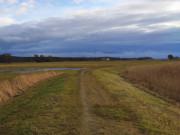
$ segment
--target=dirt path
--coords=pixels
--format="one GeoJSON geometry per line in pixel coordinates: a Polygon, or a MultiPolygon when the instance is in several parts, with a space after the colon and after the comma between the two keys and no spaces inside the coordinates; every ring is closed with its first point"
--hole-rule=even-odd
{"type": "Polygon", "coordinates": [[[81,134],[84,135],[115,135],[136,134],[136,129],[134,129],[134,124],[130,121],[123,120],[123,118],[115,118],[117,114],[118,115],[123,111],[123,107],[119,106],[119,101],[102,86],[91,73],[91,71],[86,70],[81,72],[81,98],[83,107],[82,130],[81,134]],[[129,128],[134,130],[128,130],[129,128]]]}
{"type": "Polygon", "coordinates": [[[87,134],[89,134],[91,131],[91,127],[90,125],[93,121],[92,113],[91,115],[89,108],[90,110],[89,100],[88,102],[87,95],[87,89],[85,85],[85,78],[84,80],[85,72],[87,71],[82,71],[81,76],[81,97],[83,108],[83,112],[82,127],[82,133],[81,133],[82,135],[87,134]]]}

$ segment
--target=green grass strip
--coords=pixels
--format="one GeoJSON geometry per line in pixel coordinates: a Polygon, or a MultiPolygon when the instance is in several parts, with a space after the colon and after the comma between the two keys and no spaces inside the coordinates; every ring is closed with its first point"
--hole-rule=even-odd
{"type": "Polygon", "coordinates": [[[22,95],[12,100],[0,107],[0,135],[23,135],[46,134],[79,134],[80,121],[81,113],[81,105],[79,95],[79,73],[74,71],[70,71],[62,75],[51,78],[44,81],[35,86],[26,92],[22,95]]]}

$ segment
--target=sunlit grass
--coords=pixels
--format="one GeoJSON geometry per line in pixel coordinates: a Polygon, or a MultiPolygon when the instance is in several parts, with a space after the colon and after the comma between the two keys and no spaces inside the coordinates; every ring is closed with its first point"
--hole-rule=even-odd
{"type": "MultiPolygon", "coordinates": [[[[175,135],[180,134],[180,111],[178,107],[174,106],[167,102],[153,96],[140,89],[137,88],[132,84],[128,82],[121,77],[123,71],[126,71],[127,67],[135,66],[152,65],[156,66],[161,63],[164,63],[172,65],[176,63],[175,61],[146,60],[148,61],[113,61],[91,62],[63,62],[41,63],[23,63],[1,64],[0,68],[51,68],[72,67],[77,68],[82,67],[86,67],[88,72],[85,76],[85,86],[91,90],[87,93],[87,97],[90,97],[89,101],[91,114],[96,115],[97,123],[101,121],[102,126],[106,126],[106,129],[113,130],[117,127],[122,131],[122,135],[129,134],[139,135],[140,134],[154,134],[175,135]],[[112,122],[109,125],[108,122],[112,122]],[[118,124],[115,126],[112,124],[118,124]]],[[[0,134],[4,135],[17,134],[68,134],[79,135],[82,127],[82,103],[80,91],[80,71],[56,71],[64,73],[62,75],[43,80],[36,85],[32,85],[27,91],[17,97],[12,99],[0,106],[0,134]]],[[[0,78],[2,83],[5,79],[11,81],[21,75],[18,73],[3,72],[0,78]]],[[[44,72],[32,73],[38,75],[44,72]]],[[[19,80],[24,80],[24,78],[20,78],[19,80]]]]}
{"type": "Polygon", "coordinates": [[[37,85],[31,88],[22,95],[5,103],[3,106],[0,106],[0,135],[17,135],[46,134],[51,135],[49,134],[75,135],[79,135],[81,122],[81,103],[79,91],[79,76],[78,78],[79,72],[77,71],[69,71],[65,73],[65,74],[48,79],[41,82],[37,85]]]}
{"type": "Polygon", "coordinates": [[[57,72],[38,72],[40,73],[35,73],[27,74],[17,75],[13,78],[9,79],[9,78],[0,82],[0,103],[1,103],[8,100],[10,98],[18,95],[24,92],[28,88],[38,82],[47,78],[54,76],[58,74],[60,74],[60,71],[59,73],[57,72]]]}
{"type": "Polygon", "coordinates": [[[107,117],[109,117],[113,118],[113,117],[117,118],[119,117],[123,119],[123,117],[127,119],[128,120],[129,115],[130,117],[130,121],[134,121],[134,125],[144,134],[154,134],[175,135],[180,134],[180,128],[179,130],[180,124],[180,109],[174,106],[167,102],[153,96],[135,87],[131,84],[127,82],[122,78],[119,76],[121,70],[111,68],[108,68],[104,69],[98,69],[94,71],[93,72],[93,73],[96,77],[103,85],[112,95],[118,102],[117,107],[121,105],[123,112],[119,111],[119,115],[118,114],[118,108],[113,110],[112,109],[108,107],[102,110],[99,110],[98,113],[100,116],[101,114],[107,117]]]}

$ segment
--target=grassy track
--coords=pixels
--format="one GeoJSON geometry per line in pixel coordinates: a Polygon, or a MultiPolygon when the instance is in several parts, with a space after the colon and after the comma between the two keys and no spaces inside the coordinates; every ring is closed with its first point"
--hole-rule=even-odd
{"type": "Polygon", "coordinates": [[[79,89],[79,81],[78,72],[72,71],[62,75],[52,78],[42,82],[38,85],[32,88],[24,94],[20,96],[0,107],[0,135],[18,135],[45,134],[57,134],[66,135],[79,134],[80,123],[81,119],[81,107],[79,89]]]}
{"type": "Polygon", "coordinates": [[[101,85],[101,83],[94,78],[90,71],[87,71],[83,73],[82,78],[82,82],[84,94],[83,102],[85,102],[83,105],[83,117],[83,124],[84,126],[82,127],[83,131],[83,135],[99,135],[103,134],[108,135],[137,135],[141,135],[141,133],[134,123],[137,119],[135,113],[123,105],[119,103],[117,99],[106,89],[101,85]]]}
{"type": "MultiPolygon", "coordinates": [[[[0,135],[46,135],[112,135],[180,135],[180,108],[153,96],[136,87],[132,84],[128,82],[121,77],[122,70],[127,66],[135,65],[154,64],[164,62],[162,61],[128,61],[126,62],[84,62],[72,63],[70,62],[56,63],[55,67],[89,67],[89,69],[82,71],[64,71],[64,74],[45,80],[28,90],[24,94],[9,101],[0,107],[0,135]],[[72,64],[68,66],[65,64],[72,64]]],[[[48,67],[52,65],[45,63],[40,66],[42,67],[46,66],[48,67]]],[[[29,65],[20,65],[20,67],[28,67],[32,65],[29,62],[29,65]]],[[[17,65],[14,64],[12,67],[17,65]]]]}
{"type": "MultiPolygon", "coordinates": [[[[176,135],[180,134],[180,108],[175,107],[164,101],[155,97],[154,97],[139,89],[134,87],[132,84],[125,82],[125,80],[119,76],[119,71],[111,68],[112,69],[100,69],[93,71],[93,73],[96,77],[110,93],[114,99],[115,99],[119,102],[113,107],[105,106],[99,106],[94,109],[95,113],[102,117],[106,118],[111,120],[114,119],[118,121],[126,122],[131,121],[135,128],[137,128],[142,134],[165,135],[176,135]]],[[[130,127],[123,128],[126,129],[128,128],[129,132],[131,129],[134,130],[130,127]]]]}

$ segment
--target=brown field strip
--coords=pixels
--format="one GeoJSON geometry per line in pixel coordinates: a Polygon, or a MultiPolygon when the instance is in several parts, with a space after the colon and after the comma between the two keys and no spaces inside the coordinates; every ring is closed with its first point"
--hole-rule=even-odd
{"type": "Polygon", "coordinates": [[[175,62],[177,63],[167,63],[154,65],[138,66],[134,66],[126,68],[127,69],[123,72],[123,76],[128,79],[135,83],[139,84],[145,87],[149,88],[149,90],[157,93],[161,97],[166,97],[176,101],[180,102],[180,62],[175,62]]]}
{"type": "Polygon", "coordinates": [[[59,72],[60,73],[56,72],[43,72],[41,73],[37,73],[27,74],[19,75],[14,78],[10,80],[5,80],[1,82],[0,83],[0,103],[4,102],[8,100],[12,97],[18,96],[20,94],[24,92],[28,88],[33,85],[47,78],[52,77],[61,73],[59,72]]]}

